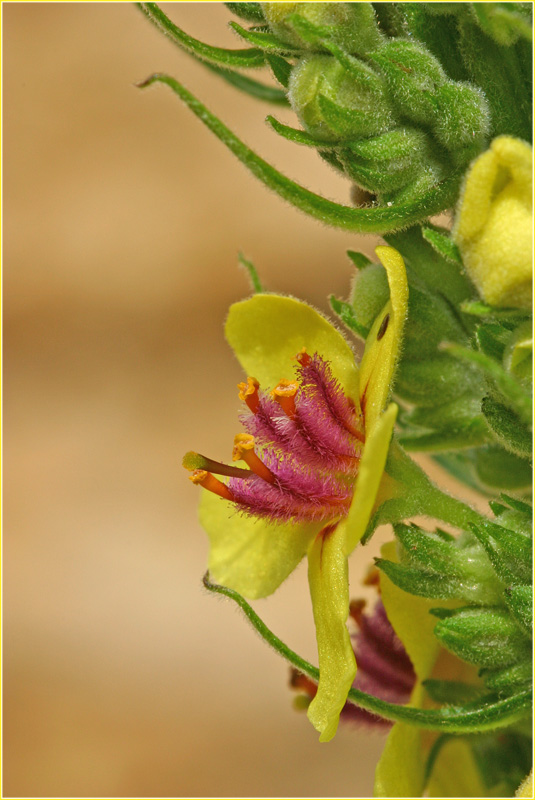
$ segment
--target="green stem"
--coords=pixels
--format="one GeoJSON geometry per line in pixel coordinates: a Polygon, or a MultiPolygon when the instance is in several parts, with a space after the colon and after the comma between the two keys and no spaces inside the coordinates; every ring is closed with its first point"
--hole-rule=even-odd
{"type": "MultiPolygon", "coordinates": [[[[348,693],[348,701],[358,706],[389,720],[405,722],[425,729],[457,734],[487,730],[503,727],[528,715],[531,708],[531,691],[525,690],[513,696],[500,700],[492,699],[463,707],[446,706],[438,710],[421,709],[393,704],[354,688],[348,693]]],[[[203,579],[204,586],[210,591],[230,598],[241,608],[252,625],[267,643],[295,667],[317,683],[319,679],[319,670],[296,654],[269,629],[243,597],[232,589],[213,583],[207,571],[203,579]]]]}

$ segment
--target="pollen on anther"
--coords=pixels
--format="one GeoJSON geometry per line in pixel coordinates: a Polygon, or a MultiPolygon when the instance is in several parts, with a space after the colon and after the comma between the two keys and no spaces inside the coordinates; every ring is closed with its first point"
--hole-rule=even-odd
{"type": "Polygon", "coordinates": [[[201,469],[195,469],[189,477],[189,478],[194,484],[199,485],[217,495],[227,500],[234,500],[234,496],[225,484],[209,472],[201,469]]]}
{"type": "Polygon", "coordinates": [[[233,461],[242,460],[246,463],[250,470],[268,483],[275,483],[275,476],[271,471],[256,454],[254,449],[255,441],[253,436],[248,434],[240,433],[235,436],[233,452],[232,457],[233,461]]]}
{"type": "Polygon", "coordinates": [[[301,366],[307,366],[311,363],[312,359],[308,354],[304,346],[301,351],[294,357],[298,362],[301,366]]]}
{"type": "Polygon", "coordinates": [[[283,378],[276,387],[271,391],[271,395],[279,404],[285,413],[292,419],[295,415],[295,397],[299,388],[299,384],[295,381],[289,381],[283,378]]]}
{"type": "Polygon", "coordinates": [[[241,381],[238,385],[239,390],[239,399],[246,403],[253,413],[257,412],[259,405],[259,397],[258,395],[259,383],[256,378],[249,376],[246,383],[241,381]]]}

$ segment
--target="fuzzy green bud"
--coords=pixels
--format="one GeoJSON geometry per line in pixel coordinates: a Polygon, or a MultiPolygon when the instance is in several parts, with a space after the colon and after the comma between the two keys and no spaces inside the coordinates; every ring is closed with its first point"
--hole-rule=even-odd
{"type": "Polygon", "coordinates": [[[483,143],[490,130],[490,115],[488,106],[485,96],[481,90],[469,83],[465,83],[449,81],[437,89],[435,96],[436,108],[436,116],[433,128],[434,134],[439,142],[455,155],[457,161],[468,161],[482,149],[483,143]]]}
{"type": "Polygon", "coordinates": [[[346,173],[359,185],[374,194],[392,193],[404,188],[415,182],[421,175],[423,166],[432,160],[428,137],[425,132],[411,128],[397,128],[375,137],[355,142],[339,153],[339,158],[344,165],[346,173]]]}
{"type": "Polygon", "coordinates": [[[412,41],[393,39],[369,56],[379,66],[387,82],[393,104],[398,112],[412,121],[420,123],[428,123],[434,118],[435,110],[434,97],[438,88],[446,82],[447,78],[438,60],[422,45],[412,41]]]}
{"type": "Polygon", "coordinates": [[[463,660],[476,665],[488,667],[504,667],[530,658],[531,648],[529,641],[507,612],[497,609],[462,608],[438,622],[435,628],[435,635],[445,647],[463,660]]]}
{"type": "Polygon", "coordinates": [[[281,41],[298,48],[318,51],[317,47],[306,40],[300,35],[292,24],[292,16],[295,15],[325,30],[325,36],[351,54],[362,55],[380,46],[383,37],[379,30],[372,5],[365,2],[353,3],[335,2],[283,2],[279,3],[262,3],[261,7],[272,32],[281,41]]]}
{"type": "Polygon", "coordinates": [[[381,79],[365,63],[354,61],[361,75],[360,79],[348,73],[342,65],[330,56],[315,55],[302,59],[294,68],[290,77],[288,94],[291,105],[307,131],[322,141],[331,142],[376,135],[390,128],[393,120],[381,79]]]}

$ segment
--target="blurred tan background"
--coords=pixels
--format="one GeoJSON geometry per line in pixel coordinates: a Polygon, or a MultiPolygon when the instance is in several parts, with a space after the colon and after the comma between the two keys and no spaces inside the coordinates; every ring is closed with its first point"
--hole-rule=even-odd
{"type": "MultiPolygon", "coordinates": [[[[249,293],[247,279],[237,265],[238,250],[254,261],[267,288],[302,296],[327,311],[327,294],[346,296],[351,275],[348,247],[372,253],[374,242],[327,229],[290,208],[256,182],[164,86],[141,91],[133,85],[157,69],[177,76],[249,143],[284,172],[332,198],[348,203],[348,187],[312,153],[280,140],[263,122],[268,112],[291,124],[292,114],[242,96],[177,49],[130,4],[4,3],[4,430],[4,796],[365,796],[372,792],[373,770],[384,740],[379,734],[343,728],[331,744],[321,745],[304,715],[293,712],[287,666],[253,633],[235,607],[202,591],[208,544],[195,516],[198,495],[179,463],[189,448],[228,460],[237,423],[239,367],[222,336],[227,305],[249,293]]],[[[273,597],[255,605],[268,624],[301,655],[317,660],[304,565],[273,597]]],[[[218,4],[164,4],[167,13],[193,35],[223,46],[241,46],[225,25],[231,14],[218,4]]],[[[372,554],[368,550],[352,558],[352,596],[362,594],[358,579],[372,554]]]]}

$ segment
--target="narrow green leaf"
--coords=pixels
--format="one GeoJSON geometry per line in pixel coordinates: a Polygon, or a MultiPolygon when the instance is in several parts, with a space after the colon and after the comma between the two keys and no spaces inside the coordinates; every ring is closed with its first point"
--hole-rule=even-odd
{"type": "Polygon", "coordinates": [[[533,508],[529,503],[522,501],[517,498],[512,497],[504,493],[501,493],[501,498],[512,508],[523,513],[527,514],[531,519],[533,512],[533,508]]]}
{"type": "MultiPolygon", "coordinates": [[[[466,707],[450,706],[437,710],[419,709],[387,702],[357,689],[351,688],[348,697],[348,701],[390,720],[406,722],[421,728],[462,734],[504,727],[530,714],[532,693],[528,688],[508,698],[496,700],[494,695],[484,697],[466,707]]],[[[300,657],[286,645],[269,629],[243,597],[229,588],[212,583],[207,572],[203,579],[204,585],[209,591],[226,596],[234,601],[242,610],[255,629],[265,641],[297,669],[317,682],[319,678],[319,670],[300,657]]]]}
{"type": "Polygon", "coordinates": [[[289,105],[285,92],[277,88],[253,79],[238,72],[226,69],[207,62],[201,62],[208,68],[217,74],[236,88],[254,98],[257,99],[283,106],[289,105]]]}
{"type": "Polygon", "coordinates": [[[431,190],[425,193],[417,200],[389,207],[355,208],[334,203],[304,188],[280,173],[250,149],[184,87],[173,78],[165,74],[155,73],[137,86],[143,89],[157,82],[165,84],[186,103],[192,111],[262,183],[299,209],[311,216],[337,228],[359,232],[384,232],[402,229],[450,206],[455,200],[461,175],[455,173],[431,190]]]}
{"type": "Polygon", "coordinates": [[[178,46],[202,60],[224,67],[239,67],[248,68],[265,66],[265,60],[263,52],[258,49],[247,49],[235,50],[211,46],[190,36],[172,22],[156,3],[137,3],[138,7],[147,17],[151,21],[172,39],[178,46]]]}
{"type": "Polygon", "coordinates": [[[242,253],[238,253],[238,260],[240,265],[244,267],[248,274],[250,279],[253,290],[256,293],[263,293],[264,291],[256,269],[253,264],[244,257],[242,253]]]}

